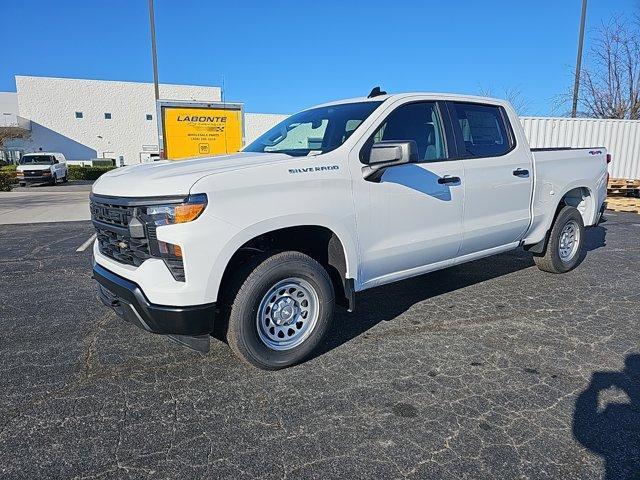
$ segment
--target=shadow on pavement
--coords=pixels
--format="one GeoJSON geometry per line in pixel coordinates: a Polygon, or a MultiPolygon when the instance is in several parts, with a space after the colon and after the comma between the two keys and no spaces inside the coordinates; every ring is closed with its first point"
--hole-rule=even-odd
{"type": "Polygon", "coordinates": [[[71,180],[66,183],[58,183],[57,185],[43,184],[37,184],[22,186],[17,185],[13,187],[13,192],[31,192],[35,193],[52,192],[62,192],[85,191],[90,192],[92,186],[95,181],[93,180],[71,180]]]}
{"type": "Polygon", "coordinates": [[[590,451],[602,457],[605,464],[605,480],[640,479],[640,354],[631,354],[626,357],[624,370],[620,371],[605,371],[593,373],[591,380],[587,388],[581,393],[576,401],[573,420],[573,436],[590,451]],[[606,397],[612,397],[608,402],[606,397]]]}
{"type": "MultiPolygon", "coordinates": [[[[393,320],[415,304],[434,297],[528,268],[534,265],[532,255],[522,250],[510,252],[482,259],[365,291],[356,295],[356,311],[350,314],[340,308],[336,308],[333,326],[324,345],[319,348],[313,357],[321,355],[366,332],[380,322],[393,320]]],[[[605,246],[606,228],[599,226],[586,229],[585,253],[605,246]]]]}
{"type": "Polygon", "coordinates": [[[587,234],[585,243],[586,251],[592,251],[602,247],[606,246],[606,233],[607,229],[601,225],[593,227],[586,230],[587,234]]]}

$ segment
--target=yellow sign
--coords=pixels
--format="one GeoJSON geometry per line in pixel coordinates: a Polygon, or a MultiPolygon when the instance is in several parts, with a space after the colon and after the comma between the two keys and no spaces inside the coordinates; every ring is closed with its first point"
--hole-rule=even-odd
{"type": "Polygon", "coordinates": [[[242,118],[241,111],[237,109],[174,107],[163,107],[163,114],[165,157],[171,160],[193,157],[238,152],[242,146],[242,118]]]}

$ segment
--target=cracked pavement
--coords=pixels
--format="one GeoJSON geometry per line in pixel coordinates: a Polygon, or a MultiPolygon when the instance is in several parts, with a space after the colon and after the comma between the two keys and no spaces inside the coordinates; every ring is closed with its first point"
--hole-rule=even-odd
{"type": "Polygon", "coordinates": [[[214,341],[210,352],[203,355],[132,327],[96,301],[90,269],[90,251],[74,252],[93,232],[89,222],[0,226],[0,475],[4,478],[442,478],[562,478],[640,478],[640,333],[638,326],[640,299],[640,216],[607,213],[608,222],[587,232],[588,254],[576,271],[556,276],[536,270],[528,253],[516,251],[357,294],[355,314],[338,310],[330,337],[316,357],[300,366],[273,373],[254,370],[233,357],[225,344],[214,341]]]}

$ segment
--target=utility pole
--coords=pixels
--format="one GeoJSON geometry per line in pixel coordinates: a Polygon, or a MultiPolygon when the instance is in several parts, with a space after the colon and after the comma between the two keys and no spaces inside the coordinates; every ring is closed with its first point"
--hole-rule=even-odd
{"type": "Polygon", "coordinates": [[[580,29],[579,35],[577,59],[576,64],[575,78],[573,96],[572,110],[571,117],[575,118],[577,114],[577,109],[579,88],[582,56],[584,35],[585,22],[586,16],[587,0],[582,0],[582,5],[580,29]]]}
{"type": "Polygon", "coordinates": [[[155,92],[155,96],[156,104],[159,99],[159,87],[158,80],[157,61],[156,44],[155,25],[154,4],[153,0],[148,0],[149,8],[150,27],[151,35],[152,60],[153,66],[154,86],[155,92]]]}

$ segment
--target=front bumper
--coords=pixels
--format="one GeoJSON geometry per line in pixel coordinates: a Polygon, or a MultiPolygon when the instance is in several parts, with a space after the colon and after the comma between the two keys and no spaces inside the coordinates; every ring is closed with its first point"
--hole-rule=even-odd
{"type": "Polygon", "coordinates": [[[212,333],[216,309],[215,303],[192,306],[167,306],[150,303],[141,288],[136,284],[108,270],[96,263],[93,268],[93,277],[99,284],[99,299],[107,306],[114,309],[116,313],[129,322],[149,332],[172,336],[186,336],[191,337],[208,336],[212,333]]]}
{"type": "Polygon", "coordinates": [[[32,184],[52,183],[52,176],[27,176],[23,177],[17,177],[19,183],[32,184]]]}

